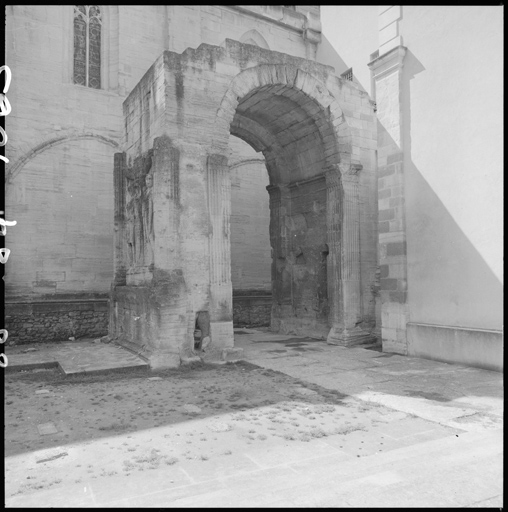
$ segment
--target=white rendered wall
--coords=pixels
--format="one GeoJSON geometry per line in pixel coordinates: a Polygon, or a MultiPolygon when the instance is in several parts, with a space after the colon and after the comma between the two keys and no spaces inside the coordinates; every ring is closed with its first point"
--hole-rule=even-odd
{"type": "Polygon", "coordinates": [[[409,50],[404,60],[403,83],[403,143],[406,184],[406,204],[408,267],[408,300],[412,322],[484,329],[502,329],[502,264],[503,224],[502,220],[503,146],[503,8],[474,6],[446,7],[404,6],[400,26],[404,46],[409,50]]]}

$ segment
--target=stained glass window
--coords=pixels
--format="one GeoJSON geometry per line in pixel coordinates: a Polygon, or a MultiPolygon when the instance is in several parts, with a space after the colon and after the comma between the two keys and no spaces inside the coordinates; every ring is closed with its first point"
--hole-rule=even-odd
{"type": "Polygon", "coordinates": [[[99,6],[77,5],[74,8],[74,71],[73,75],[74,83],[87,86],[93,88],[99,89],[101,84],[101,28],[102,20],[99,6]]]}

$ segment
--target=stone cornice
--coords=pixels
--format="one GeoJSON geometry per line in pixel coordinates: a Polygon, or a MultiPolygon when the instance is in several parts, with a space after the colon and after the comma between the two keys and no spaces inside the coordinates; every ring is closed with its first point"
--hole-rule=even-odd
{"type": "Polygon", "coordinates": [[[380,79],[386,75],[402,69],[404,59],[407,49],[403,46],[397,46],[388,52],[378,57],[369,63],[368,64],[375,80],[380,79]]]}
{"type": "Polygon", "coordinates": [[[312,42],[320,42],[321,37],[321,25],[319,19],[315,17],[307,16],[303,13],[277,5],[264,6],[244,5],[225,5],[223,6],[241,13],[250,15],[278,25],[290,30],[297,32],[308,39],[312,42]]]}
{"type": "Polygon", "coordinates": [[[347,164],[343,164],[339,163],[339,168],[341,172],[342,175],[347,175],[356,176],[363,169],[363,165],[359,162],[354,162],[354,161],[347,164]]]}
{"type": "Polygon", "coordinates": [[[319,174],[310,178],[293,182],[289,184],[288,183],[288,188],[292,189],[293,188],[308,184],[309,183],[320,180],[325,179],[325,174],[319,174]]]}

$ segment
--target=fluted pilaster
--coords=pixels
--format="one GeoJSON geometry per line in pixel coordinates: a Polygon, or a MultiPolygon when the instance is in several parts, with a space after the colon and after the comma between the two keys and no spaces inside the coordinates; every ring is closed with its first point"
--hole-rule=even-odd
{"type": "Polygon", "coordinates": [[[330,315],[329,319],[331,327],[327,340],[330,344],[350,345],[367,342],[371,339],[370,333],[364,331],[358,326],[362,318],[360,259],[360,218],[358,188],[358,174],[362,167],[360,163],[342,164],[326,172],[327,188],[327,213],[329,254],[328,258],[330,315]]]}
{"type": "Polygon", "coordinates": [[[113,286],[124,286],[126,283],[126,266],[124,250],[125,224],[125,182],[124,173],[126,162],[126,153],[116,153],[114,156],[114,279],[113,286]]]}
{"type": "Polygon", "coordinates": [[[210,326],[213,348],[224,348],[233,346],[232,300],[230,232],[231,198],[231,185],[227,157],[219,154],[213,154],[208,157],[207,165],[208,177],[208,202],[211,228],[210,243],[210,326]]]}
{"type": "Polygon", "coordinates": [[[329,321],[331,325],[336,325],[340,323],[342,319],[341,311],[342,305],[340,284],[341,274],[341,240],[342,218],[342,190],[341,185],[340,172],[338,168],[334,168],[326,173],[327,199],[327,241],[329,249],[329,254],[327,260],[328,289],[329,315],[329,321]]]}
{"type": "Polygon", "coordinates": [[[229,170],[226,157],[222,155],[211,155],[208,160],[208,191],[210,218],[212,230],[210,249],[210,276],[211,284],[226,284],[231,282],[230,243],[231,188],[229,170]]]}
{"type": "Polygon", "coordinates": [[[360,269],[360,217],[358,197],[358,174],[362,167],[360,164],[352,164],[346,168],[341,170],[341,175],[343,192],[342,221],[342,240],[341,279],[343,288],[344,304],[344,327],[351,330],[361,319],[360,269]]]}
{"type": "Polygon", "coordinates": [[[154,163],[153,204],[154,256],[154,263],[156,268],[170,270],[181,268],[179,228],[180,220],[180,153],[168,137],[159,137],[154,142],[154,150],[153,159],[154,163]]]}

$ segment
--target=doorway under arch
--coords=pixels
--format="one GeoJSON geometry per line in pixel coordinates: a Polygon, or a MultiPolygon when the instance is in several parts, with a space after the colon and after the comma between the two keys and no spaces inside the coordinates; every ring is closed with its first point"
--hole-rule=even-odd
{"type": "MultiPolygon", "coordinates": [[[[265,156],[270,182],[270,234],[272,250],[272,289],[273,297],[271,325],[273,331],[325,337],[329,342],[348,345],[367,341],[372,336],[362,330],[362,307],[360,281],[358,174],[363,166],[354,163],[348,150],[351,146],[351,134],[340,108],[323,83],[308,73],[282,65],[262,65],[242,71],[235,76],[219,107],[215,146],[222,144],[220,127],[228,127],[231,134],[244,140],[265,156]]],[[[224,266],[224,250],[228,250],[228,244],[219,248],[221,236],[211,236],[211,288],[213,305],[214,286],[220,290],[218,297],[223,300],[226,289],[213,279],[214,254],[222,253],[221,262],[224,266]]],[[[211,172],[207,177],[212,183],[210,190],[216,190],[213,181],[221,173],[211,172]]],[[[212,207],[229,198],[210,199],[212,207]]],[[[215,159],[214,170],[221,166],[220,159],[215,159]]]]}

